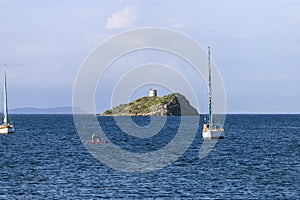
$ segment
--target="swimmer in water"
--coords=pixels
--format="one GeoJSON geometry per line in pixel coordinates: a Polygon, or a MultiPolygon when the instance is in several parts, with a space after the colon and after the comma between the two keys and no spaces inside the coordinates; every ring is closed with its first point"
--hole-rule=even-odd
{"type": "Polygon", "coordinates": [[[95,141],[96,133],[95,132],[92,136],[91,141],[89,142],[94,143],[95,141]]]}

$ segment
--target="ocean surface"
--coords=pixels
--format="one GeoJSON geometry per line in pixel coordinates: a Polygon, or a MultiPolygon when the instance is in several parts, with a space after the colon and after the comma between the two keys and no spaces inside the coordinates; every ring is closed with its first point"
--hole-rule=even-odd
{"type": "MultiPolygon", "coordinates": [[[[177,199],[269,199],[300,199],[300,115],[227,115],[225,126],[225,139],[219,140],[209,154],[203,158],[199,159],[199,150],[202,143],[201,132],[203,120],[201,116],[198,131],[191,145],[179,159],[164,168],[146,173],[123,172],[109,167],[103,164],[91,155],[77,133],[74,124],[72,115],[13,115],[16,133],[7,135],[0,135],[0,199],[94,199],[98,198],[129,199],[162,199],[166,198],[177,199]]],[[[99,122],[103,127],[111,142],[128,151],[143,153],[160,149],[174,138],[180,122],[180,117],[168,117],[165,125],[158,136],[153,136],[151,140],[126,135],[117,127],[112,117],[98,117],[99,122]]],[[[140,126],[144,126],[150,123],[148,117],[136,117],[132,119],[140,126]]]]}

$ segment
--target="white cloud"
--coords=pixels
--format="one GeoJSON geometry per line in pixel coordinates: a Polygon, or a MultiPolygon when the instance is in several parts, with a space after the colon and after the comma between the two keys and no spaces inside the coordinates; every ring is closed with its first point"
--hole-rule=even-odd
{"type": "Polygon", "coordinates": [[[137,7],[133,6],[126,6],[125,8],[114,13],[112,15],[107,21],[106,26],[105,28],[109,29],[118,28],[122,28],[131,27],[136,25],[137,17],[136,13],[137,7]]]}

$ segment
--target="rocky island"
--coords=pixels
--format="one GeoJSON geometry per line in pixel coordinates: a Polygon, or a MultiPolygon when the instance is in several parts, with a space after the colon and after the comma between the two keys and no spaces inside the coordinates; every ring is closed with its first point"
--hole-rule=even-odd
{"type": "Polygon", "coordinates": [[[186,116],[199,115],[197,111],[182,94],[178,93],[174,93],[161,97],[156,96],[156,92],[155,95],[151,95],[147,97],[143,97],[136,100],[127,104],[122,104],[115,107],[102,113],[101,116],[182,116],[180,115],[186,116]]]}

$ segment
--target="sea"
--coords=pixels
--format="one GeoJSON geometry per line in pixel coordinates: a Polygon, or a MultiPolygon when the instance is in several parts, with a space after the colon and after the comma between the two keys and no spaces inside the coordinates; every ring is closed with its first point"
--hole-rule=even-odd
{"type": "MultiPolygon", "coordinates": [[[[225,138],[217,141],[204,158],[199,156],[200,147],[204,142],[201,135],[203,116],[199,118],[199,126],[186,150],[172,162],[161,168],[143,172],[130,172],[112,167],[94,156],[87,147],[87,141],[83,141],[77,132],[72,115],[11,115],[16,129],[15,133],[6,135],[0,135],[0,199],[300,199],[300,115],[227,115],[225,123],[225,138]]],[[[168,117],[158,136],[154,135],[151,140],[147,138],[137,138],[131,135],[127,136],[118,126],[113,117],[98,117],[98,122],[108,136],[109,142],[118,146],[125,151],[139,153],[156,152],[172,141],[176,136],[176,130],[180,127],[181,117],[168,117]]],[[[142,127],[152,122],[149,117],[132,117],[133,122],[142,127]]],[[[103,142],[97,145],[105,145],[110,143],[103,142]]],[[[112,156],[109,162],[116,162],[112,156]]],[[[102,151],[103,155],[107,155],[108,151],[102,151]]]]}

